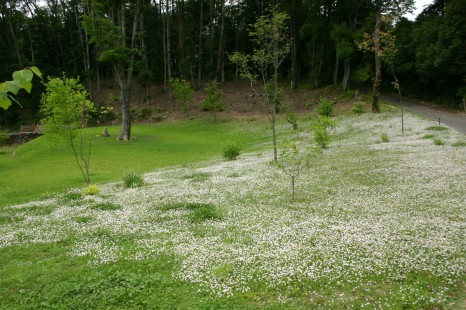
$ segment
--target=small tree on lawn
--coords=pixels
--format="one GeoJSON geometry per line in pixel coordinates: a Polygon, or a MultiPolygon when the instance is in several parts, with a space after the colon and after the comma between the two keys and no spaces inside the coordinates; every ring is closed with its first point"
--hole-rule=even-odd
{"type": "Polygon", "coordinates": [[[291,181],[292,197],[292,202],[296,201],[295,200],[295,187],[296,181],[299,176],[304,170],[309,169],[310,165],[310,160],[317,155],[321,153],[320,149],[315,147],[309,147],[308,144],[303,141],[297,140],[291,140],[283,144],[281,148],[280,148],[278,161],[274,163],[285,175],[289,177],[291,181]]]}
{"type": "Polygon", "coordinates": [[[213,81],[208,84],[208,86],[204,89],[207,93],[207,97],[201,104],[201,109],[204,111],[212,111],[214,118],[215,123],[217,119],[217,112],[220,112],[224,110],[224,105],[221,99],[222,94],[218,87],[217,81],[213,81]]]}
{"type": "Polygon", "coordinates": [[[70,145],[73,151],[76,162],[82,174],[86,184],[90,184],[89,168],[91,149],[91,138],[88,139],[82,129],[86,125],[87,119],[87,112],[93,109],[93,103],[87,99],[88,93],[78,79],[64,77],[62,78],[51,78],[46,84],[46,92],[42,95],[41,106],[43,130],[45,137],[54,143],[64,141],[70,145]]]}
{"type": "Polygon", "coordinates": [[[189,82],[185,80],[176,78],[172,78],[169,82],[171,88],[173,92],[175,99],[180,101],[182,110],[186,112],[188,115],[190,108],[190,103],[192,100],[194,91],[189,82]]]}
{"type": "Polygon", "coordinates": [[[249,34],[256,47],[252,55],[246,55],[236,52],[230,56],[230,61],[238,65],[240,76],[249,80],[253,92],[257,94],[254,85],[258,76],[254,71],[259,73],[272,126],[272,135],[274,154],[274,160],[276,163],[278,159],[277,152],[276,129],[276,115],[277,109],[281,102],[281,91],[278,85],[278,70],[280,66],[290,52],[291,40],[289,36],[287,24],[288,22],[288,14],[278,11],[278,7],[274,7],[270,11],[268,16],[260,16],[257,20],[249,34]]]}

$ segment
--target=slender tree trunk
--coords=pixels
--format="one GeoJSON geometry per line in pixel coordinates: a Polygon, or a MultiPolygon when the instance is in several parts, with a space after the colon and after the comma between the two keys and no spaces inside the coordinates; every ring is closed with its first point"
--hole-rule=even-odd
{"type": "Polygon", "coordinates": [[[373,34],[373,38],[375,54],[375,77],[373,86],[373,90],[372,97],[373,97],[372,104],[372,111],[375,113],[379,113],[380,109],[378,101],[380,84],[381,80],[381,66],[380,51],[381,47],[380,38],[381,16],[380,11],[376,11],[376,20],[375,29],[373,34]]]}
{"type": "MultiPolygon", "coordinates": [[[[166,45],[167,51],[166,49],[167,57],[167,78],[169,82],[172,77],[171,58],[170,38],[171,34],[170,29],[170,8],[169,1],[171,0],[166,0],[166,45]]],[[[169,94],[170,92],[169,98],[170,103],[172,100],[172,94],[170,86],[169,89],[169,94]]]]}
{"type": "Polygon", "coordinates": [[[345,60],[344,69],[344,74],[341,86],[344,90],[348,89],[349,80],[350,76],[350,64],[351,64],[350,60],[345,60]]]}
{"type": "Polygon", "coordinates": [[[184,53],[185,55],[184,46],[185,37],[184,28],[184,0],[177,0],[178,16],[178,40],[179,62],[179,72],[182,79],[186,79],[186,67],[184,53]]]}
{"type": "Polygon", "coordinates": [[[333,77],[334,86],[336,86],[338,81],[338,75],[339,63],[339,59],[338,54],[336,54],[335,63],[335,65],[333,77]]]}
{"type": "MultiPolygon", "coordinates": [[[[143,11],[140,15],[140,26],[141,40],[140,38],[142,53],[142,58],[144,65],[144,70],[149,73],[149,67],[147,53],[147,48],[145,42],[145,22],[144,15],[143,11]]],[[[144,81],[143,84],[143,103],[150,105],[150,81],[144,81]]]]}
{"type": "Polygon", "coordinates": [[[10,20],[8,20],[8,22],[12,37],[15,50],[17,55],[19,67],[23,67],[21,56],[19,50],[19,48],[17,40],[13,26],[10,20]]]}
{"type": "Polygon", "coordinates": [[[218,77],[220,77],[222,83],[224,82],[223,79],[223,75],[221,71],[221,69],[223,61],[223,46],[224,26],[224,20],[225,4],[225,0],[221,0],[221,16],[220,29],[219,44],[218,53],[216,75],[218,77]]]}
{"type": "Polygon", "coordinates": [[[291,57],[291,88],[293,91],[297,89],[298,85],[298,37],[297,32],[298,17],[297,12],[298,8],[298,0],[290,0],[291,23],[291,28],[293,41],[291,57]]]}
{"type": "MultiPolygon", "coordinates": [[[[118,140],[130,140],[131,134],[130,100],[131,92],[132,79],[135,57],[134,53],[132,53],[126,67],[124,67],[120,64],[115,65],[115,71],[117,76],[117,80],[120,86],[121,105],[122,115],[122,124],[118,138],[118,140]]],[[[137,34],[142,3],[139,1],[137,2],[134,14],[130,49],[132,50],[136,47],[137,34]]],[[[122,4],[120,13],[121,25],[121,29],[122,33],[126,33],[125,22],[125,11],[124,4],[122,4]]],[[[125,44],[126,40],[124,38],[121,44],[125,44]]]]}
{"type": "Polygon", "coordinates": [[[163,9],[164,5],[163,0],[162,1],[160,5],[160,15],[162,22],[162,27],[163,33],[162,37],[163,53],[163,69],[164,79],[163,90],[166,91],[168,90],[167,81],[168,72],[167,67],[168,67],[167,56],[167,50],[166,29],[166,16],[163,15],[163,9]]]}
{"type": "Polygon", "coordinates": [[[203,39],[202,41],[203,25],[203,16],[204,4],[204,0],[200,0],[200,10],[199,27],[198,48],[198,73],[197,80],[198,88],[202,88],[202,67],[203,63],[202,61],[203,57],[202,52],[202,47],[203,39]]]}

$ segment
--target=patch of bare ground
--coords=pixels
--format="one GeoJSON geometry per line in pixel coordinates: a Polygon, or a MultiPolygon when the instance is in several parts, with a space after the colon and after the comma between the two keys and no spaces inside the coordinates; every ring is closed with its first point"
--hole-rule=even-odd
{"type": "MultiPolygon", "coordinates": [[[[149,100],[145,101],[144,91],[139,85],[134,85],[132,90],[131,107],[134,123],[150,123],[168,120],[209,117],[209,113],[201,110],[201,103],[207,95],[203,88],[195,90],[189,112],[182,111],[180,102],[170,97],[170,93],[164,90],[162,85],[150,85],[149,100]]],[[[284,114],[290,110],[301,115],[313,111],[317,106],[318,98],[325,97],[331,99],[335,104],[334,108],[335,114],[350,112],[355,102],[363,102],[366,106],[366,110],[370,110],[370,103],[355,91],[344,92],[338,88],[331,87],[316,89],[300,89],[296,91],[285,89],[283,95],[284,101],[279,113],[284,114]]],[[[225,110],[217,114],[219,119],[234,119],[241,120],[254,118],[259,119],[267,118],[267,108],[265,104],[265,98],[263,94],[254,94],[248,82],[228,82],[219,85],[225,110]]],[[[120,120],[121,110],[118,98],[118,88],[107,81],[99,92],[94,92],[93,101],[100,105],[112,108],[116,118],[110,121],[111,124],[118,124],[120,120]]]]}

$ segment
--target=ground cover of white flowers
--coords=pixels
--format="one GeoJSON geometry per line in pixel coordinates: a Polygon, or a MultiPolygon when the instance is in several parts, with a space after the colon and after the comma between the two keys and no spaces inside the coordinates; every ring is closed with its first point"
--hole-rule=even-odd
{"type": "Polygon", "coordinates": [[[466,159],[465,136],[410,114],[405,115],[405,132],[401,134],[400,117],[396,112],[339,118],[333,134],[333,141],[297,180],[295,201],[291,202],[290,179],[270,164],[271,152],[268,148],[261,152],[243,154],[235,161],[225,161],[219,158],[200,164],[161,169],[145,175],[145,186],[127,189],[119,182],[102,185],[99,196],[83,196],[78,189],[44,200],[0,209],[0,261],[4,262],[0,272],[0,294],[5,308],[20,304],[26,308],[58,306],[62,308],[84,307],[99,308],[315,308],[424,309],[464,307],[464,289],[466,265],[466,159]]]}

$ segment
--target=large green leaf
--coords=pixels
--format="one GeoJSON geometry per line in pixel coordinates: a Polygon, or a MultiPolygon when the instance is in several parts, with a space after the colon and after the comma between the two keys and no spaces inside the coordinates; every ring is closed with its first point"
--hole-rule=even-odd
{"type": "Polygon", "coordinates": [[[29,81],[22,85],[25,90],[29,93],[30,93],[33,85],[32,82],[29,81]]]}
{"type": "Polygon", "coordinates": [[[33,73],[39,77],[42,78],[42,74],[40,70],[37,67],[33,66],[28,69],[32,70],[33,73]]]}
{"type": "Polygon", "coordinates": [[[11,100],[8,99],[8,96],[6,92],[0,91],[0,107],[4,109],[4,110],[8,109],[8,108],[11,104],[11,100]]]}
{"type": "Polygon", "coordinates": [[[1,84],[3,85],[2,90],[5,92],[10,92],[16,95],[22,87],[22,86],[19,82],[14,80],[15,81],[7,81],[1,84]]]}
{"type": "Polygon", "coordinates": [[[31,70],[27,69],[22,69],[24,70],[16,71],[13,74],[13,79],[18,82],[22,85],[26,84],[31,81],[33,77],[33,73],[31,70]]]}

